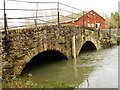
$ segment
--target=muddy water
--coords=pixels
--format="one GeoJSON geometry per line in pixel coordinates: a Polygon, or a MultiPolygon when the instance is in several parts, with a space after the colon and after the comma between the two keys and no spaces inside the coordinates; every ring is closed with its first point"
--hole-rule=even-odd
{"type": "MultiPolygon", "coordinates": [[[[34,68],[34,66],[32,66],[32,69],[29,69],[23,73],[22,74],[21,78],[25,78],[28,77],[29,72],[30,73],[34,76],[31,78],[33,78],[35,82],[39,82],[43,80],[48,80],[63,81],[68,83],[72,83],[78,85],[78,87],[85,88],[87,87],[92,88],[107,88],[105,87],[113,88],[117,88],[118,86],[118,47],[111,47],[113,48],[104,49],[102,50],[89,52],[81,54],[80,55],[76,60],[63,60],[55,61],[51,63],[47,63],[47,62],[44,64],[34,68]]],[[[0,90],[1,88],[1,77],[2,73],[1,56],[0,58],[0,90]]],[[[1,42],[0,44],[1,47],[1,42]]],[[[0,53],[1,55],[1,50],[0,53]]],[[[1,37],[0,40],[1,41],[1,37]]]]}
{"type": "Polygon", "coordinates": [[[78,87],[85,88],[87,87],[92,88],[118,88],[118,47],[115,47],[113,48],[100,51],[99,55],[101,60],[95,63],[95,67],[94,69],[86,80],[84,80],[84,82],[78,87]]]}
{"type": "Polygon", "coordinates": [[[62,81],[73,84],[77,84],[75,85],[84,88],[88,87],[97,88],[103,88],[108,87],[117,88],[118,86],[118,47],[112,47],[112,48],[96,51],[89,52],[80,54],[80,56],[75,60],[63,60],[55,61],[51,63],[47,63],[43,65],[39,65],[38,67],[32,66],[32,67],[30,70],[29,68],[27,69],[23,72],[21,77],[24,78],[26,78],[27,77],[29,73],[31,73],[33,77],[32,77],[34,81],[38,82],[38,83],[43,80],[62,81]]]}

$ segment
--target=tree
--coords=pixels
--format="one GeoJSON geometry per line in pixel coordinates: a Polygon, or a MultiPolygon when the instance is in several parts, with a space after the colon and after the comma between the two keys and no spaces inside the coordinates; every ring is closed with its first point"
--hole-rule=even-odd
{"type": "Polygon", "coordinates": [[[110,20],[110,22],[112,26],[110,27],[114,28],[118,28],[119,15],[119,13],[117,12],[113,13],[111,13],[110,20]]]}

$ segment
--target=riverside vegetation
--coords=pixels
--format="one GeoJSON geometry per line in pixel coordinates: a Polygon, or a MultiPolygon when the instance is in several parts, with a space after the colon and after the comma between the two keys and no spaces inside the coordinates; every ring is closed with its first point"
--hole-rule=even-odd
{"type": "Polygon", "coordinates": [[[68,88],[72,89],[76,87],[77,85],[78,87],[78,85],[67,83],[60,81],[54,81],[48,80],[42,81],[39,83],[34,82],[32,79],[32,74],[28,74],[28,78],[24,79],[17,77],[15,77],[10,80],[3,80],[3,88],[68,88]]]}

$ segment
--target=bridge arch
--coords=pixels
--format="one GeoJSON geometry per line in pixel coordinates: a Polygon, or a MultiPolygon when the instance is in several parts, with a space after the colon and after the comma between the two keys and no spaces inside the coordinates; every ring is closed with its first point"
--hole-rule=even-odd
{"type": "Polygon", "coordinates": [[[33,62],[35,60],[35,62],[37,61],[38,64],[40,64],[38,62],[40,62],[36,60],[40,60],[39,59],[43,60],[41,59],[46,60],[47,63],[47,61],[51,62],[49,61],[52,60],[52,61],[55,60],[53,61],[58,60],[64,60],[62,59],[67,60],[68,60],[67,55],[64,54],[64,52],[57,50],[52,50],[54,49],[48,50],[43,50],[39,52],[38,48],[36,48],[32,50],[26,55],[25,56],[25,57],[17,63],[14,69],[14,75],[16,76],[21,75],[21,74],[24,69],[25,67],[26,69],[27,64],[31,63],[29,64],[33,63],[32,62],[34,63],[32,64],[37,64],[35,63],[33,62]],[[50,60],[49,60],[47,59],[50,59],[50,60]]]}
{"type": "Polygon", "coordinates": [[[97,46],[95,45],[96,44],[91,41],[85,41],[87,42],[83,43],[82,47],[80,49],[79,54],[84,52],[89,51],[97,50],[97,46]]]}

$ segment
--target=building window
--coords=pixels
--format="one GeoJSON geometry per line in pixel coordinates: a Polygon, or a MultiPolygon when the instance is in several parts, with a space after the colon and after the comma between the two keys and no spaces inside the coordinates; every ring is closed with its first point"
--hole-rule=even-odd
{"type": "Polygon", "coordinates": [[[85,26],[86,25],[86,21],[84,21],[85,26]]]}
{"type": "Polygon", "coordinates": [[[96,23],[96,29],[100,29],[100,23],[96,23]]]}
{"type": "Polygon", "coordinates": [[[91,24],[91,27],[94,27],[94,24],[91,24]]]}
{"type": "Polygon", "coordinates": [[[95,13],[92,14],[95,15],[95,13]]]}
{"type": "Polygon", "coordinates": [[[88,24],[88,27],[90,27],[90,24],[88,24]]]}
{"type": "Polygon", "coordinates": [[[89,22],[89,18],[87,21],[89,22]]]}
{"type": "Polygon", "coordinates": [[[88,13],[87,17],[89,18],[90,16],[88,13]]]}

